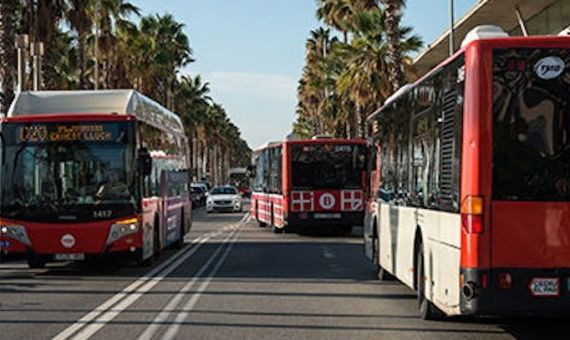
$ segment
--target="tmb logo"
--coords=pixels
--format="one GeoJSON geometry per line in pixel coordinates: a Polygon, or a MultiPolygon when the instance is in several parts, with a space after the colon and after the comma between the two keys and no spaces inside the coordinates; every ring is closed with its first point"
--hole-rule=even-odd
{"type": "Polygon", "coordinates": [[[535,65],[534,68],[535,73],[542,79],[548,80],[556,78],[561,75],[565,68],[565,64],[563,60],[556,56],[551,56],[540,59],[535,65]]]}
{"type": "Polygon", "coordinates": [[[61,241],[62,246],[63,246],[66,248],[72,248],[75,244],[76,241],[75,240],[74,236],[70,234],[67,234],[63,236],[60,241],[61,241]]]}

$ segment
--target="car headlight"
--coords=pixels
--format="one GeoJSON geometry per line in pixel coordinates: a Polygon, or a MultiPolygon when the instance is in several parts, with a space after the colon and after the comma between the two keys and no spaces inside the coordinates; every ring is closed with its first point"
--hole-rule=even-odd
{"type": "Polygon", "coordinates": [[[27,246],[31,246],[31,242],[27,234],[25,227],[21,225],[9,224],[5,224],[0,227],[0,231],[3,236],[13,239],[27,246]]]}
{"type": "Polygon", "coordinates": [[[133,218],[129,219],[118,221],[112,224],[109,233],[106,244],[108,245],[125,236],[130,235],[136,233],[139,229],[139,218],[133,218]]]}

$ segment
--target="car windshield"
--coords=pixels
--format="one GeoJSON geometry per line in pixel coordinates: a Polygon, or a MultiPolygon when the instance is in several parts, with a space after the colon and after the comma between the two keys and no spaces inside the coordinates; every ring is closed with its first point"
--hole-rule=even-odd
{"type": "Polygon", "coordinates": [[[211,191],[211,195],[233,195],[237,194],[237,190],[235,188],[229,187],[217,187],[219,188],[215,188],[211,191]]]}
{"type": "Polygon", "coordinates": [[[357,145],[337,144],[321,144],[319,145],[293,145],[291,153],[292,161],[292,185],[294,189],[349,189],[362,188],[362,174],[365,164],[365,148],[357,145]]]}
{"type": "Polygon", "coordinates": [[[1,207],[4,216],[11,217],[26,215],[52,215],[56,216],[81,214],[82,210],[79,206],[135,205],[135,198],[134,163],[134,152],[128,137],[127,123],[106,123],[104,124],[26,124],[4,124],[1,129],[6,140],[4,151],[5,162],[2,168],[1,207]]]}

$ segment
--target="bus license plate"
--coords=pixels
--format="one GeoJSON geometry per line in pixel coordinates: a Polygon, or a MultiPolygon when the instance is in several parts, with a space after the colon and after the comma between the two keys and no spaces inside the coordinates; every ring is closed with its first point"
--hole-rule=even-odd
{"type": "Polygon", "coordinates": [[[314,216],[315,219],[339,219],[341,218],[341,214],[337,213],[315,213],[314,216]]]}
{"type": "Polygon", "coordinates": [[[85,259],[85,255],[81,253],[66,253],[62,254],[55,254],[54,259],[54,260],[59,261],[74,261],[83,260],[85,259]]]}
{"type": "Polygon", "coordinates": [[[529,288],[533,296],[544,297],[559,296],[560,292],[559,278],[535,278],[530,281],[529,288]]]}

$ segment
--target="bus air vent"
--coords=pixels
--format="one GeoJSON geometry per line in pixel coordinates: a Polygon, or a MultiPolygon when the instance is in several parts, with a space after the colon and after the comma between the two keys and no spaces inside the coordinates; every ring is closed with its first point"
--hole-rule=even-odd
{"type": "Polygon", "coordinates": [[[457,102],[457,89],[451,89],[444,92],[443,105],[443,119],[440,134],[441,145],[440,148],[440,192],[442,203],[449,204],[453,201],[454,185],[454,175],[453,171],[454,167],[455,141],[454,137],[456,121],[455,107],[457,102]]]}

